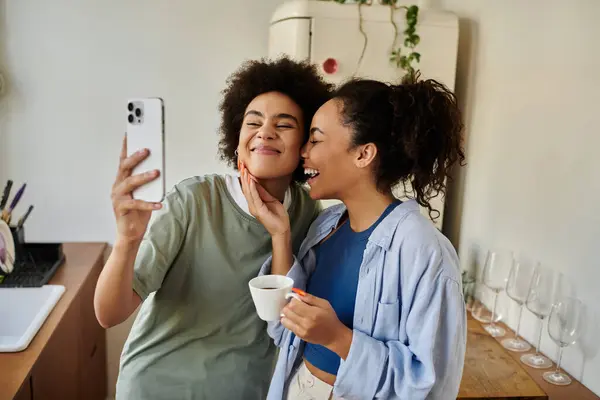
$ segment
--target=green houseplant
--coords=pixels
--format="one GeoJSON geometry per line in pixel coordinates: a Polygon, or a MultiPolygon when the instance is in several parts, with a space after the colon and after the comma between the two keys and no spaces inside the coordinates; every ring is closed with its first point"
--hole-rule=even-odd
{"type": "MultiPolygon", "coordinates": [[[[406,28],[403,33],[404,35],[404,40],[403,44],[405,48],[404,53],[401,47],[396,47],[397,31],[397,27],[393,19],[393,11],[391,14],[391,22],[394,26],[395,32],[394,42],[390,58],[390,61],[395,62],[397,66],[403,69],[406,72],[402,79],[403,83],[416,81],[419,76],[412,63],[419,63],[421,55],[415,49],[420,41],[420,36],[416,33],[416,28],[418,21],[419,8],[415,4],[407,7],[401,7],[405,10],[406,28]]],[[[383,0],[386,2],[395,3],[397,0],[383,0]]],[[[395,10],[395,4],[391,4],[391,8],[395,10]]]]}
{"type": "MultiPolygon", "coordinates": [[[[394,63],[398,68],[404,71],[402,78],[402,83],[406,83],[415,82],[418,78],[419,73],[415,66],[420,62],[421,54],[415,50],[420,41],[420,37],[417,32],[419,9],[418,5],[402,6],[398,6],[398,0],[380,0],[380,4],[390,7],[390,22],[394,28],[394,38],[390,55],[390,62],[394,63]],[[404,39],[401,46],[397,46],[398,32],[398,27],[394,20],[396,10],[405,10],[406,29],[403,32],[404,39]]],[[[359,29],[364,39],[363,47],[357,65],[357,71],[362,62],[368,42],[368,38],[363,28],[363,22],[362,7],[366,5],[370,6],[373,0],[356,0],[359,16],[359,29]]],[[[348,0],[332,0],[340,4],[351,3],[348,0]]],[[[332,1],[330,0],[320,0],[323,1],[332,1]]]]}

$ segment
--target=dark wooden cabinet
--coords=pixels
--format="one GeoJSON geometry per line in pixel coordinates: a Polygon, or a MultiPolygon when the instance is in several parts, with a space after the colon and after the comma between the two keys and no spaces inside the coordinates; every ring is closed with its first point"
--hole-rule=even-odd
{"type": "Polygon", "coordinates": [[[93,269],[86,283],[82,289],[80,296],[81,300],[80,307],[80,312],[81,328],[79,338],[81,349],[79,356],[79,393],[81,399],[100,400],[105,400],[107,393],[106,339],[105,331],[99,324],[95,316],[93,305],[93,301],[96,283],[103,265],[103,262],[100,268],[93,269]]]}
{"type": "Polygon", "coordinates": [[[24,383],[20,390],[14,399],[15,400],[32,400],[31,380],[29,377],[24,383]]]}
{"type": "Polygon", "coordinates": [[[93,306],[94,289],[103,265],[105,244],[73,244],[64,246],[67,259],[65,265],[61,266],[50,283],[64,285],[67,290],[30,345],[24,352],[11,354],[0,354],[0,383],[11,383],[14,390],[5,395],[0,389],[0,400],[8,399],[27,400],[48,400],[61,399],[103,400],[107,397],[106,332],[96,321],[93,306]],[[19,373],[11,368],[30,368],[13,377],[13,381],[3,382],[2,373],[9,370],[12,374],[19,373]]]}

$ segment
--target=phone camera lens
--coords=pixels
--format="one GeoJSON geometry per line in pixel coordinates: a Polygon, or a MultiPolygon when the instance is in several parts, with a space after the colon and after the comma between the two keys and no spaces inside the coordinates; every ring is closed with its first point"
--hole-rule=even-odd
{"type": "Polygon", "coordinates": [[[128,117],[128,119],[129,123],[133,123],[134,121],[134,117],[131,113],[128,117]]]}
{"type": "Polygon", "coordinates": [[[131,103],[128,103],[128,111],[131,111],[129,112],[133,111],[134,107],[133,103],[129,102],[131,103]]]}
{"type": "Polygon", "coordinates": [[[141,109],[137,108],[136,110],[135,108],[135,115],[138,117],[140,117],[142,113],[141,109]]]}

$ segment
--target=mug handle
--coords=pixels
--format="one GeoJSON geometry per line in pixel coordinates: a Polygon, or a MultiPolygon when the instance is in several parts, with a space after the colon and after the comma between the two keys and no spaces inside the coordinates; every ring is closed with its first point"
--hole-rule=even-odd
{"type": "MultiPolygon", "coordinates": [[[[302,301],[301,297],[297,294],[293,292],[290,292],[285,295],[285,299],[288,300],[292,298],[294,298],[300,301],[302,301]]],[[[280,317],[284,317],[286,316],[282,313],[281,312],[280,317]]]]}
{"type": "Polygon", "coordinates": [[[288,300],[292,298],[294,298],[300,301],[302,301],[301,297],[297,294],[292,292],[290,292],[285,295],[285,299],[288,300]]]}

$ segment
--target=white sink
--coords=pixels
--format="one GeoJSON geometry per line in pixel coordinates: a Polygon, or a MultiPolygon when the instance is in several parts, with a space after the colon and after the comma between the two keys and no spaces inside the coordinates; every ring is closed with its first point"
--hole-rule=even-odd
{"type": "Polygon", "coordinates": [[[60,285],[46,285],[38,288],[0,288],[0,352],[17,352],[26,349],[58,301],[65,291],[65,287],[60,285]]]}

